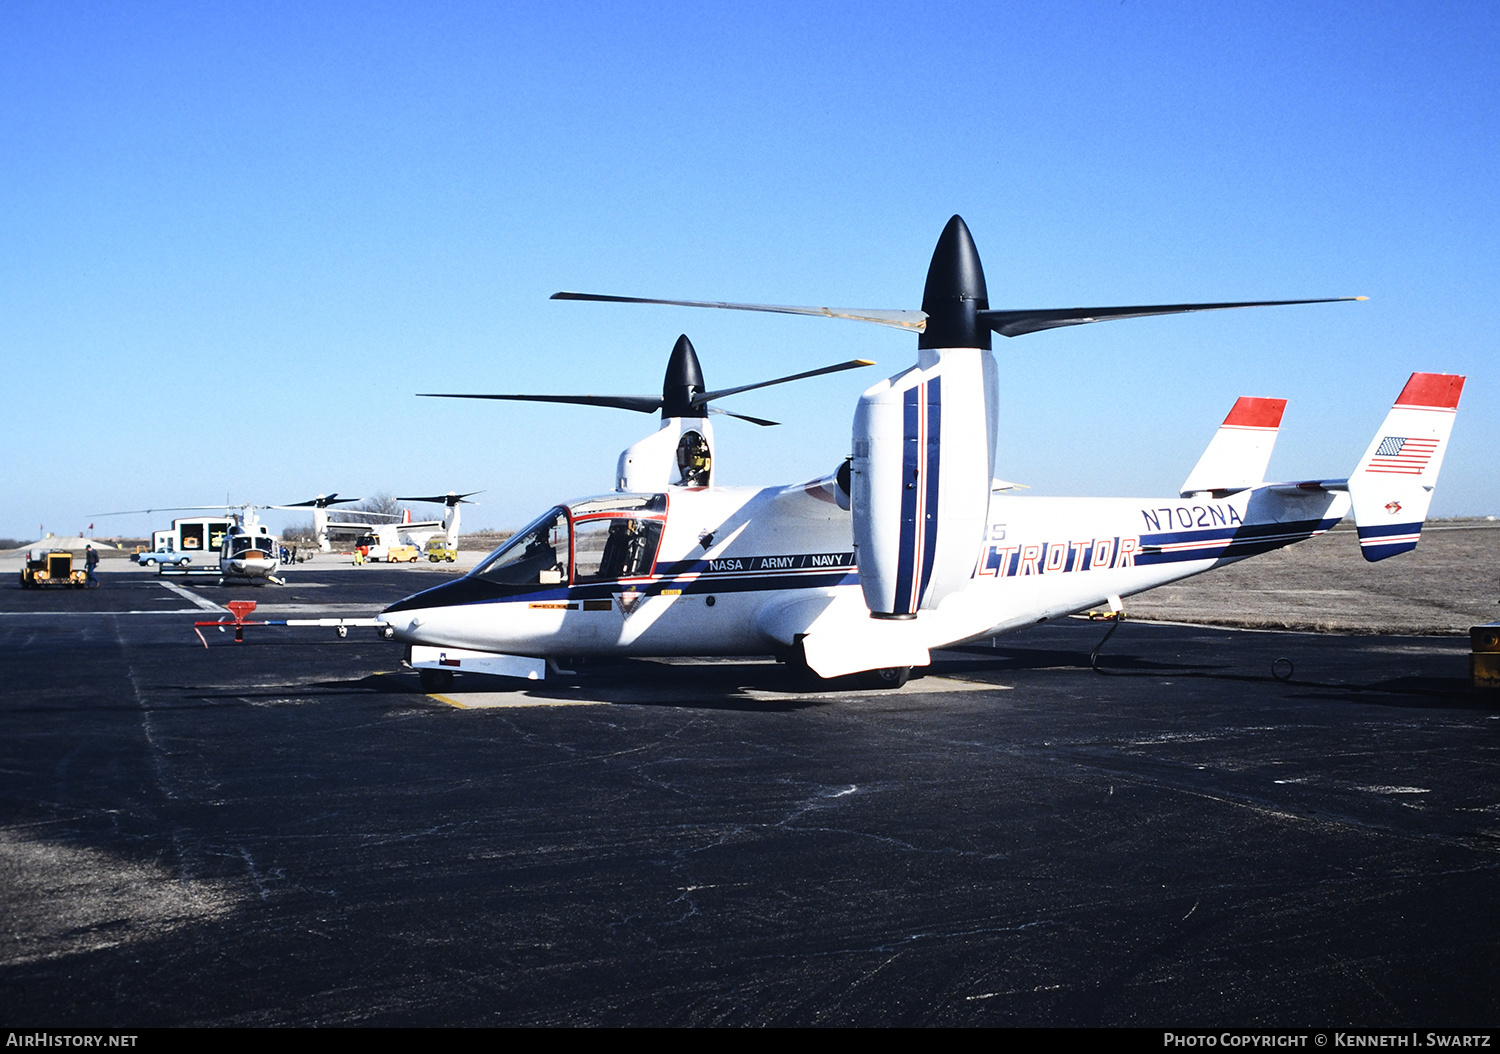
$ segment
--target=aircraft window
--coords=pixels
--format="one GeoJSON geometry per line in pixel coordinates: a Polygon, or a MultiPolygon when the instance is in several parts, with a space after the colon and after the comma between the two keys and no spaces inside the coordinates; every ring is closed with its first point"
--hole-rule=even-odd
{"type": "Polygon", "coordinates": [[[557,584],[566,582],[568,574],[569,548],[569,528],[565,511],[561,508],[555,508],[514,536],[487,558],[471,574],[492,582],[509,585],[557,584]]]}
{"type": "Polygon", "coordinates": [[[600,581],[650,575],[663,526],[661,521],[629,518],[610,518],[581,521],[575,525],[575,582],[600,581]]]}
{"type": "Polygon", "coordinates": [[[597,512],[618,511],[662,512],[666,510],[666,494],[661,494],[621,497],[614,496],[582,501],[573,504],[570,508],[575,518],[597,512]]]}

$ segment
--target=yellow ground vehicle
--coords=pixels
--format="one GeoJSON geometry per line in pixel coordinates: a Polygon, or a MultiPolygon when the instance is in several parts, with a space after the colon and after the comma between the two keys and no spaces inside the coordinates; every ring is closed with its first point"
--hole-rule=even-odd
{"type": "Polygon", "coordinates": [[[420,554],[417,548],[411,545],[390,546],[386,559],[388,563],[405,562],[417,563],[420,554]]]}
{"type": "Polygon", "coordinates": [[[448,545],[445,537],[440,536],[431,537],[426,543],[425,550],[427,558],[430,562],[439,562],[443,561],[452,562],[456,560],[457,553],[456,549],[448,545]]]}
{"type": "Polygon", "coordinates": [[[88,584],[85,570],[73,570],[73,554],[67,550],[37,548],[30,549],[20,572],[20,584],[22,588],[38,588],[46,586],[59,586],[82,588],[88,584]]]}

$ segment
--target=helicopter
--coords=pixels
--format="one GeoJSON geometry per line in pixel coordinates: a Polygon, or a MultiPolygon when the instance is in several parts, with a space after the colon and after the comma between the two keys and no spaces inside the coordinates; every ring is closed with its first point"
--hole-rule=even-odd
{"type": "Polygon", "coordinates": [[[170,555],[174,564],[191,564],[190,553],[218,548],[219,585],[242,583],[259,584],[285,584],[273,574],[278,566],[278,540],[259,519],[257,509],[279,507],[244,504],[147,509],[98,514],[102,516],[148,514],[177,511],[222,511],[221,517],[177,518],[170,530],[153,532],[153,559],[137,560],[144,565],[148,562],[165,563],[170,555]]]}
{"type": "MultiPolygon", "coordinates": [[[[1000,385],[991,340],[1087,323],[1199,311],[1364,300],[1360,297],[1032,310],[991,310],[981,262],[968,227],[955,215],[941,234],[929,265],[921,310],[858,310],[558,293],[556,299],[773,312],[858,320],[917,333],[917,361],[862,393],[853,410],[850,446],[826,476],[795,485],[722,487],[712,469],[710,400],[794,378],[710,392],[686,335],[674,346],[661,396],[548,396],[443,394],[436,397],[540,400],[662,412],[659,429],[620,453],[615,492],[569,501],[550,508],[461,578],[392,603],[376,620],[383,636],[404,644],[428,691],[449,687],[455,670],[540,680],[563,656],[775,655],[823,679],[859,674],[870,685],[898,687],[939,648],[982,639],[1093,608],[1121,612],[1123,597],[1322,534],[1352,510],[1362,554],[1373,562],[1415,548],[1455,418],[1463,376],[1414,372],[1349,477],[1269,483],[1263,480],[1286,400],[1239,399],[1174,497],[1156,499],[1019,497],[994,477],[1000,385]]],[[[806,376],[870,363],[860,359],[806,376]]]]}
{"type": "Polygon", "coordinates": [[[267,526],[259,522],[255,507],[247,505],[242,507],[235,513],[235,520],[224,536],[219,556],[220,586],[240,582],[255,584],[285,584],[284,580],[273,575],[279,564],[277,539],[271,535],[267,526]]]}

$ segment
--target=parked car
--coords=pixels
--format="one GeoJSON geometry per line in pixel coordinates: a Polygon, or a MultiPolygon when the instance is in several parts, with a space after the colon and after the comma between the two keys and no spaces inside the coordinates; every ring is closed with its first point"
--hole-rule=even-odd
{"type": "Polygon", "coordinates": [[[179,566],[191,564],[190,555],[169,549],[158,549],[153,551],[146,551],[138,552],[132,556],[133,560],[142,566],[153,565],[166,565],[179,566]]]}

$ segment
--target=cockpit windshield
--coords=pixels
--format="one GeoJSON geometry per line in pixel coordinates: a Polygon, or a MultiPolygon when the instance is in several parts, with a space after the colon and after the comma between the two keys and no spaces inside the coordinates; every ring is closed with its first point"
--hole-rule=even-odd
{"type": "Polygon", "coordinates": [[[558,506],[516,534],[475,568],[471,575],[498,584],[515,586],[566,584],[570,557],[569,525],[565,509],[558,506]]]}
{"type": "Polygon", "coordinates": [[[256,537],[245,534],[235,534],[231,533],[228,538],[229,546],[229,556],[234,557],[241,556],[250,551],[255,550],[269,553],[271,549],[271,543],[269,537],[256,537]]]}
{"type": "Polygon", "coordinates": [[[663,530],[666,496],[658,495],[614,496],[577,502],[568,507],[555,507],[511,538],[470,573],[474,576],[499,585],[515,587],[579,584],[650,576],[663,530]]]}

